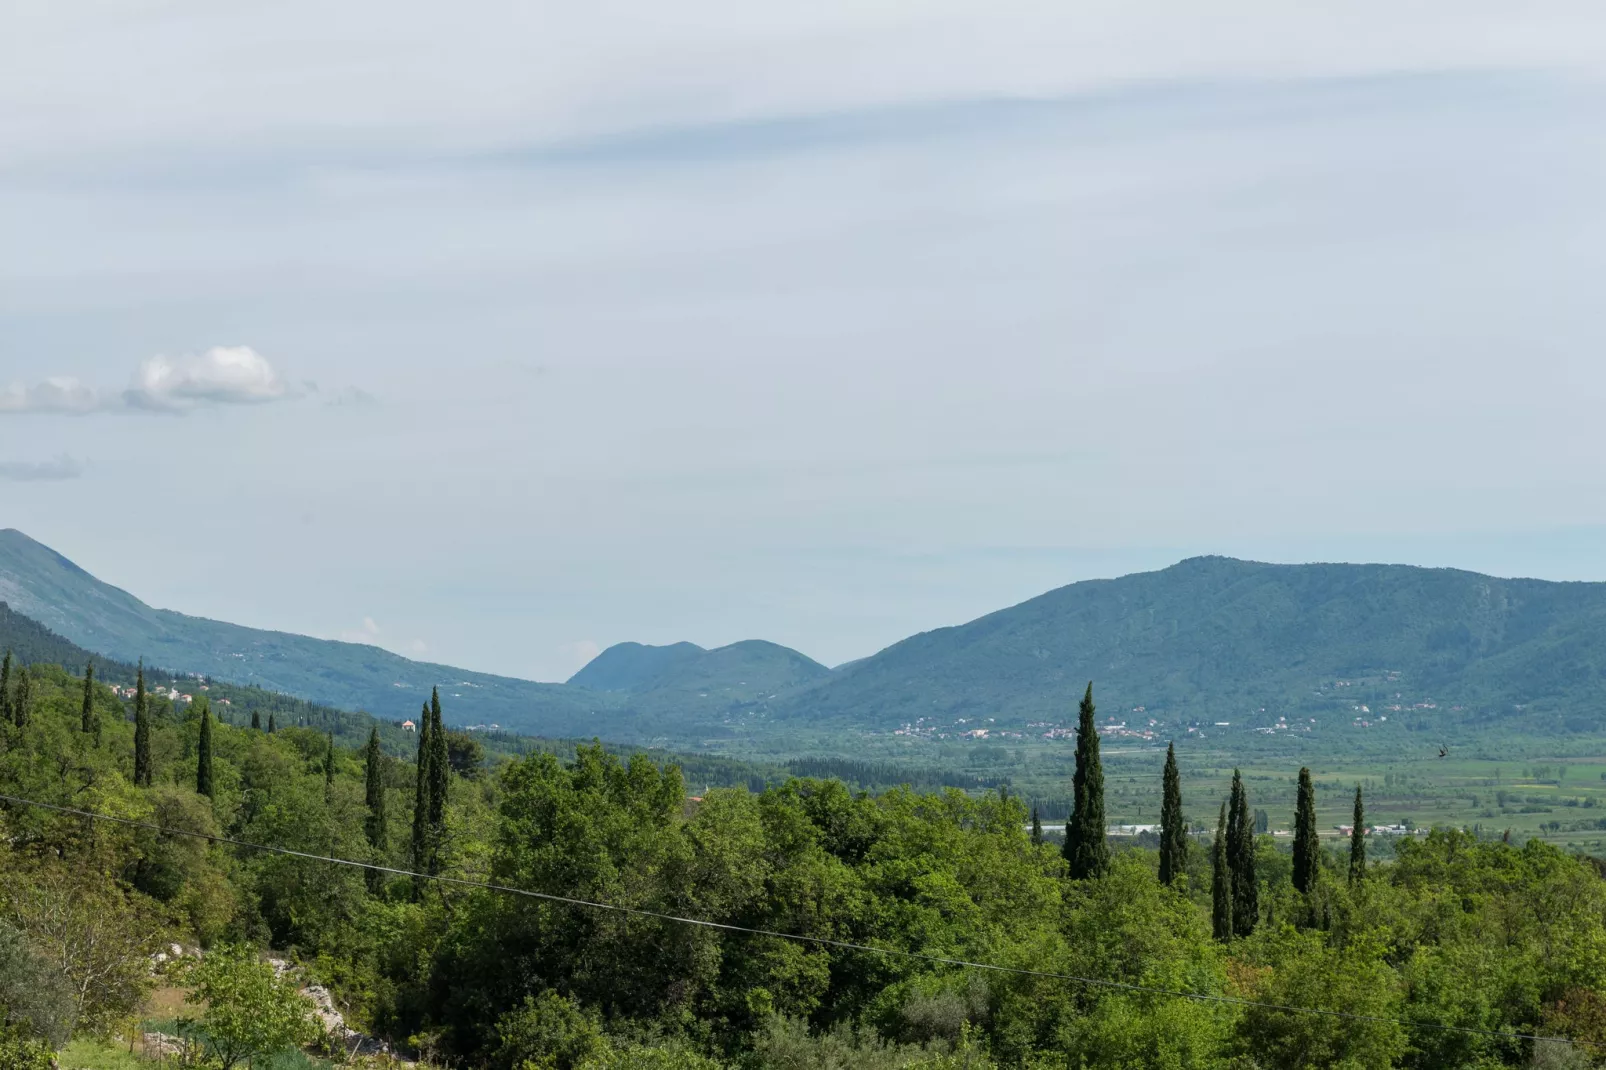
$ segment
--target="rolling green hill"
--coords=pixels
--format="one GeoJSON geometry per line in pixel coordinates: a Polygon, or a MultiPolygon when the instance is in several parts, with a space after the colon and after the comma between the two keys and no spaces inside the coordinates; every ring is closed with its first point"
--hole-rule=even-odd
{"type": "Polygon", "coordinates": [[[1190,722],[1273,728],[1280,716],[1300,725],[1329,726],[1365,719],[1434,732],[1449,726],[1545,735],[1606,730],[1606,584],[1503,579],[1448,569],[1346,564],[1272,565],[1217,557],[1195,558],[1156,572],[1072,584],[966,624],[919,634],[834,671],[773,642],[747,641],[709,650],[685,642],[660,648],[627,643],[607,649],[565,684],[541,684],[412,661],[374,647],[253,629],[151,608],[16,531],[0,532],[0,599],[84,649],[127,663],[135,659],[393,720],[412,715],[434,685],[441,686],[451,721],[549,737],[596,737],[661,746],[797,741],[802,730],[818,744],[838,733],[917,726],[916,735],[973,731],[983,724],[1066,723],[1087,680],[1097,681],[1101,712],[1170,729],[1190,722]]]}
{"type": "Polygon", "coordinates": [[[709,652],[694,643],[683,642],[662,646],[654,646],[633,642],[622,642],[609,647],[590,661],[568,680],[567,684],[601,692],[632,691],[647,687],[683,663],[696,660],[709,652]]]}
{"type": "Polygon", "coordinates": [[[839,671],[813,689],[785,697],[771,707],[780,717],[875,726],[990,717],[1066,721],[1088,679],[1096,680],[1102,709],[1129,718],[1136,707],[1162,722],[1236,720],[1271,725],[1278,716],[1385,717],[1443,724],[1521,723],[1536,731],[1592,731],[1606,728],[1606,584],[1494,578],[1450,569],[1348,564],[1273,565],[1205,556],[1160,571],[1073,584],[960,626],[921,633],[839,671]]]}
{"type": "Polygon", "coordinates": [[[831,670],[796,651],[764,640],[748,640],[709,650],[684,642],[661,648],[626,642],[607,649],[569,680],[569,684],[628,693],[627,705],[637,709],[671,712],[680,709],[722,710],[732,705],[762,701],[803,688],[829,677],[831,670]]]}
{"type": "MultiPolygon", "coordinates": [[[[393,723],[374,719],[367,714],[337,709],[259,688],[211,680],[205,682],[157,666],[145,665],[145,680],[153,706],[159,713],[180,704],[168,697],[173,694],[207,695],[216,714],[224,722],[248,725],[254,712],[265,725],[272,714],[280,727],[304,726],[331,733],[341,745],[355,747],[365,744],[371,727],[377,722],[386,751],[400,756],[412,753],[417,739],[393,723]]],[[[97,681],[127,689],[136,683],[136,665],[92,654],[0,601],[0,651],[11,653],[19,665],[57,665],[74,674],[81,674],[85,665],[93,661],[97,681]]]]}
{"type": "Polygon", "coordinates": [[[438,685],[456,723],[494,723],[523,732],[551,736],[605,736],[621,728],[621,718],[604,695],[410,660],[376,647],[256,629],[150,607],[122,589],[103,583],[61,555],[14,529],[0,530],[0,601],[85,649],[129,664],[143,657],[147,663],[283,693],[350,710],[364,710],[386,720],[413,716],[438,685]]]}

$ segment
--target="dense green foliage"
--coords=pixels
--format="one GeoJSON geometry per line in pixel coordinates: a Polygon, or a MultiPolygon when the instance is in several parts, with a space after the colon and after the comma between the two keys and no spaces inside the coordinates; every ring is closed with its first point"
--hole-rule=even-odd
{"type": "Polygon", "coordinates": [[[1366,870],[1365,817],[1362,789],[1358,784],[1355,791],[1351,830],[1348,869],[1348,880],[1353,884],[1365,878],[1366,870]]]}
{"type": "Polygon", "coordinates": [[[1233,888],[1232,873],[1228,856],[1228,806],[1224,802],[1221,807],[1212,848],[1211,912],[1212,935],[1214,939],[1224,942],[1231,939],[1233,932],[1233,888]]]}
{"type": "Polygon", "coordinates": [[[1174,745],[1168,745],[1162,777],[1163,783],[1159,856],[1159,877],[1162,883],[1169,885],[1186,873],[1189,838],[1182,804],[1180,774],[1177,766],[1174,745]]]}
{"type": "Polygon", "coordinates": [[[277,976],[272,966],[261,960],[252,947],[237,945],[219,945],[187,970],[184,978],[191,987],[188,1000],[202,1011],[195,1034],[220,1070],[226,1069],[311,1042],[316,1032],[309,1003],[292,981],[277,976]]]}
{"type": "Polygon", "coordinates": [[[1062,850],[1070,875],[1075,879],[1090,879],[1104,876],[1108,872],[1109,861],[1104,802],[1104,781],[1100,757],[1099,737],[1095,727],[1095,711],[1091,681],[1080,704],[1075,769],[1073,780],[1074,809],[1066,825],[1066,835],[1062,850]]]}
{"type": "Polygon", "coordinates": [[[1314,892],[1320,869],[1320,850],[1316,820],[1315,791],[1309,767],[1302,767],[1299,772],[1294,829],[1292,883],[1302,895],[1314,892]]]}
{"type": "MultiPolygon", "coordinates": [[[[220,976],[215,1003],[271,1001],[236,944],[277,947],[330,986],[360,1026],[464,1067],[676,1068],[891,1067],[1465,1068],[1531,1064],[1532,1041],[1439,1026],[1572,1037],[1587,1058],[1606,1040],[1606,885],[1595,865],[1537,841],[1518,846],[1446,829],[1404,840],[1352,885],[1341,848],[1317,853],[1310,895],[1294,889],[1292,857],[1269,836],[1258,836],[1242,777],[1218,835],[1217,874],[1190,859],[1187,880],[1161,883],[1157,851],[1113,847],[1101,872],[1073,880],[1058,849],[1032,841],[1025,804],[1010,791],[858,794],[836,780],[791,779],[754,794],[743,785],[709,790],[694,804],[677,767],[591,745],[506,759],[466,776],[447,768],[436,862],[442,875],[645,911],[630,915],[473,887],[377,878],[320,860],[251,852],[208,835],[399,866],[411,850],[399,820],[373,841],[375,781],[386,813],[406,814],[431,775],[376,748],[333,750],[327,733],[293,725],[274,734],[213,722],[214,798],[195,792],[201,711],[157,702],[148,709],[152,785],[134,787],[131,711],[105,687],[91,688],[103,740],[81,730],[82,679],[54,666],[29,666],[35,713],[25,727],[0,726],[0,791],[189,830],[204,838],[175,837],[12,805],[0,813],[0,1001],[18,1034],[111,1031],[133,1014],[151,983],[150,952],[173,938],[203,945],[220,976]],[[1246,935],[1212,939],[1212,902],[1254,909],[1246,935]],[[1016,974],[856,949],[847,944],[1019,968],[1016,974]],[[676,917],[835,941],[825,945],[676,922],[676,917]],[[1340,1009],[1370,1017],[1357,1020],[1289,1013],[1276,1006],[1340,1009]],[[6,978],[57,978],[31,1003],[15,994],[42,988],[6,978]],[[1320,901],[1319,925],[1306,925],[1305,901],[1320,901]],[[1179,990],[1230,1002],[1177,999],[1179,990]]],[[[1287,777],[1276,799],[1257,790],[1256,803],[1279,809],[1295,802],[1287,777]]],[[[269,1023],[240,1014],[227,1029],[269,1023]]]]}
{"type": "Polygon", "coordinates": [[[1249,810],[1246,791],[1240,773],[1235,770],[1229,800],[1226,844],[1227,864],[1232,886],[1232,923],[1234,935],[1242,937],[1251,935],[1257,926],[1260,914],[1259,903],[1260,882],[1259,878],[1255,829],[1249,810]]]}

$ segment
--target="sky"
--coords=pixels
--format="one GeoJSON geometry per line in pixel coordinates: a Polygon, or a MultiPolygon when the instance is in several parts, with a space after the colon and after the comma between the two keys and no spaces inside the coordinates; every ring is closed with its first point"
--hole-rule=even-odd
{"type": "Polygon", "coordinates": [[[772,639],[833,665],[1077,580],[1160,567],[1203,552],[1276,560],[1393,561],[1559,579],[1606,579],[1606,323],[1597,309],[1606,256],[1606,9],[1597,2],[1233,2],[820,2],[804,4],[355,0],[336,5],[18,0],[0,12],[0,527],[17,527],[154,605],[256,626],[377,644],[410,656],[533,679],[562,680],[609,643],[772,639]]]}

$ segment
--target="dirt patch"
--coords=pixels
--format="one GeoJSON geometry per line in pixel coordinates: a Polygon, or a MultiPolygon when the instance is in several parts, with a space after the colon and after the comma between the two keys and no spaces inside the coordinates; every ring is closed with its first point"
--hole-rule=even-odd
{"type": "Polygon", "coordinates": [[[162,986],[153,990],[147,1001],[144,1017],[148,1019],[163,1020],[198,1015],[200,1008],[194,1005],[186,1003],[187,990],[174,986],[162,986]]]}

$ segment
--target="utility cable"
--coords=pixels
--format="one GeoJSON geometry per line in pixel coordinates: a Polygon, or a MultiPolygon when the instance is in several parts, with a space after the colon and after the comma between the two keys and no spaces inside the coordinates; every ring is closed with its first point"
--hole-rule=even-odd
{"type": "Polygon", "coordinates": [[[1522,1033],[1317,1008],[1309,1008],[1038,970],[972,961],[895,948],[885,948],[822,937],[768,930],[541,892],[506,885],[414,871],[269,845],[258,844],[223,836],[166,827],[154,823],[110,815],[0,793],[0,801],[177,836],[184,836],[246,849],[447,884],[716,930],[781,939],[839,949],[1034,978],[1066,981],[1092,987],[1217,1004],[1354,1021],[1379,1023],[1506,1039],[1556,1042],[1563,1039],[1522,1033]]]}

